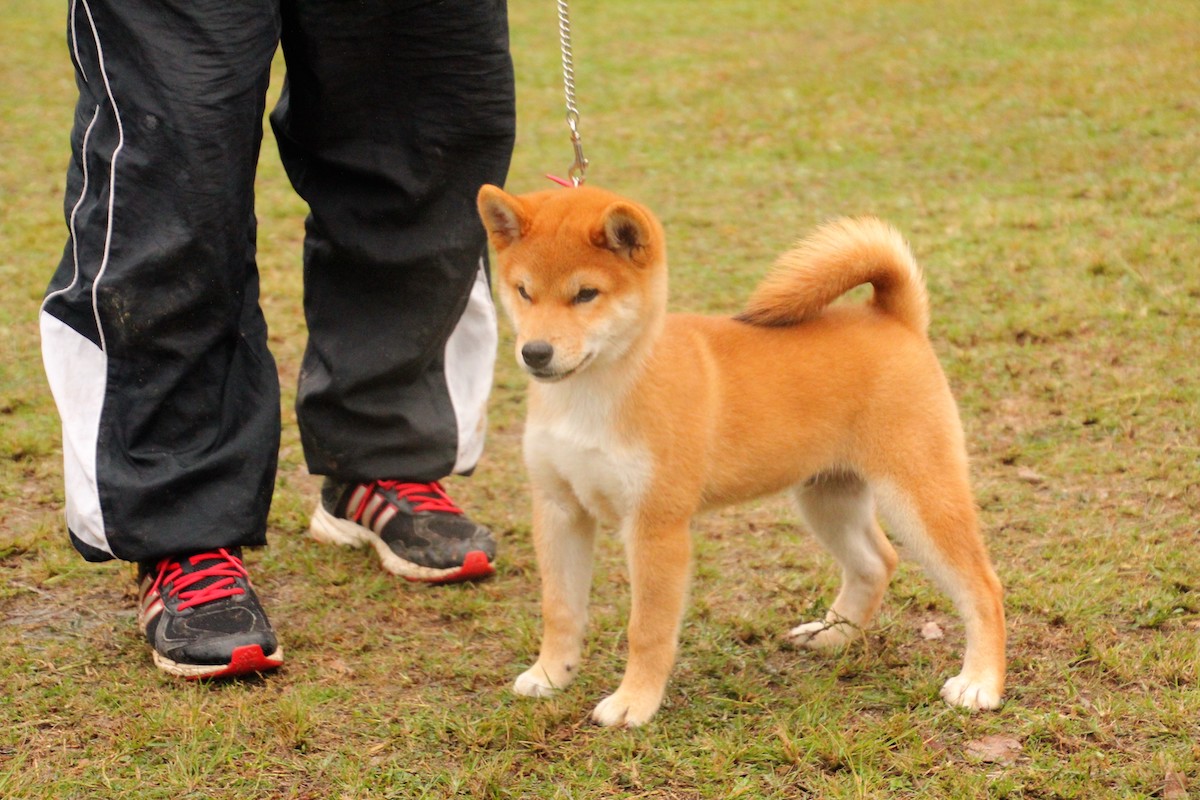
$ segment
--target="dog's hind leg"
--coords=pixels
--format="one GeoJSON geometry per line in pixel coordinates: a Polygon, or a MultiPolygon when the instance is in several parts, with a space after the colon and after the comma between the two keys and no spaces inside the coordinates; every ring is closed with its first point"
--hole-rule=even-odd
{"type": "Polygon", "coordinates": [[[513,688],[519,695],[546,697],[567,686],[578,674],[588,613],[588,601],[592,577],[596,523],[577,503],[551,501],[534,492],[533,524],[534,542],[542,585],[543,638],[537,663],[516,679],[513,688]]]}
{"type": "Polygon", "coordinates": [[[625,534],[632,590],[632,598],[628,638],[629,657],[625,673],[618,689],[599,703],[592,713],[592,718],[602,725],[634,727],[646,723],[661,705],[669,675],[675,661],[690,572],[691,545],[689,520],[633,524],[625,534]]]}
{"type": "Polygon", "coordinates": [[[993,569],[978,529],[977,516],[966,473],[965,459],[939,459],[935,453],[926,465],[910,461],[893,472],[893,478],[872,483],[882,516],[889,529],[953,601],[965,623],[966,649],[962,671],[945,682],[940,694],[949,704],[975,709],[991,709],[1000,706],[1005,678],[1005,627],[1001,585],[993,569]]]}
{"type": "Polygon", "coordinates": [[[823,620],[806,623],[791,630],[789,635],[802,645],[815,649],[837,648],[856,638],[878,611],[887,585],[899,561],[896,552],[876,522],[871,491],[865,482],[855,475],[823,475],[794,490],[801,515],[808,528],[842,566],[843,586],[823,620]]]}

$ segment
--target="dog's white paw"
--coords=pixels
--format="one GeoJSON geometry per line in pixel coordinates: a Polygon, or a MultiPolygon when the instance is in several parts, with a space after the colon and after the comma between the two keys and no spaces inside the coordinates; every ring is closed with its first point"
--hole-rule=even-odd
{"type": "Polygon", "coordinates": [[[1001,692],[993,686],[994,682],[974,680],[961,674],[947,680],[943,686],[940,693],[942,698],[950,705],[962,707],[972,710],[989,710],[999,708],[1002,702],[1001,692]]]}
{"type": "Polygon", "coordinates": [[[594,721],[606,727],[620,726],[630,728],[641,726],[650,720],[661,705],[661,696],[638,696],[633,693],[618,689],[614,694],[603,699],[594,709],[591,716],[594,721]]]}
{"type": "Polygon", "coordinates": [[[540,665],[536,665],[517,677],[513,685],[513,691],[520,695],[538,698],[544,698],[552,696],[562,687],[551,682],[544,669],[540,665]]]}
{"type": "Polygon", "coordinates": [[[847,622],[834,622],[818,621],[800,625],[792,629],[788,635],[796,644],[810,649],[826,651],[840,649],[855,639],[862,633],[858,628],[847,622]]]}

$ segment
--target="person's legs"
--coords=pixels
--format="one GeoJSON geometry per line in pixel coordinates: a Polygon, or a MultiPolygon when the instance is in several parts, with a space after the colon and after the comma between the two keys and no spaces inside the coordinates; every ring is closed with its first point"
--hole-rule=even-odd
{"type": "Polygon", "coordinates": [[[459,568],[469,555],[483,553],[486,575],[494,549],[490,535],[460,515],[452,514],[434,482],[452,473],[470,473],[481,453],[496,341],[495,320],[484,264],[486,240],[474,206],[480,185],[505,182],[516,127],[505,3],[473,0],[436,4],[387,1],[348,5],[331,0],[294,0],[284,4],[282,37],[289,78],[272,119],[282,158],[294,185],[310,206],[305,251],[305,309],[310,335],[300,374],[297,413],[309,470],[330,477],[313,529],[318,538],[345,543],[376,543],[389,569],[419,580],[470,578],[459,568]]]}
{"type": "MultiPolygon", "coordinates": [[[[120,2],[73,0],[67,33],[79,88],[65,205],[69,240],[40,312],[44,363],[63,423],[68,528],[74,545],[88,561],[120,559],[154,565],[173,563],[183,554],[226,553],[197,568],[230,569],[238,546],[263,544],[276,464],[279,430],[278,381],[259,305],[254,250],[253,186],[270,62],[278,41],[279,17],[262,5],[253,12],[222,2],[120,2]]],[[[149,637],[165,625],[160,605],[150,602],[140,617],[149,637]]],[[[189,581],[192,592],[225,579],[206,573],[189,581]]],[[[275,649],[274,637],[254,635],[254,645],[269,653],[275,649]]],[[[251,597],[247,581],[238,577],[239,597],[251,597]]],[[[161,602],[172,604],[169,581],[161,602]]]]}

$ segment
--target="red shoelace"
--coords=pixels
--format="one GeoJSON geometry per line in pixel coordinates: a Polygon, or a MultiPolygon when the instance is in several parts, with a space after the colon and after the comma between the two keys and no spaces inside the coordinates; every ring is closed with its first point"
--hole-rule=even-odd
{"type": "Polygon", "coordinates": [[[235,584],[238,578],[249,578],[241,559],[222,548],[213,551],[198,553],[186,558],[193,567],[205,561],[215,561],[212,565],[185,574],[180,559],[165,559],[159,564],[158,575],[150,591],[160,591],[164,584],[169,585],[168,596],[180,598],[179,610],[224,598],[244,594],[245,589],[235,584]],[[207,585],[191,589],[187,588],[213,578],[217,579],[207,585]]]}
{"type": "MultiPolygon", "coordinates": [[[[374,482],[374,486],[393,491],[398,498],[408,501],[416,512],[442,512],[462,515],[463,511],[451,500],[438,481],[427,483],[404,482],[395,480],[379,480],[374,482]]],[[[363,507],[371,494],[369,491],[363,501],[363,507]]],[[[363,513],[360,507],[359,514],[363,513]]]]}

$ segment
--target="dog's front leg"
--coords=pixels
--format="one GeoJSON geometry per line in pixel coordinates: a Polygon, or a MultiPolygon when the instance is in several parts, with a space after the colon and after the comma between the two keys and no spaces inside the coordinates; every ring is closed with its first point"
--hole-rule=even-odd
{"type": "Polygon", "coordinates": [[[548,499],[535,490],[533,504],[533,534],[542,587],[543,639],[537,663],[517,678],[513,688],[519,695],[546,697],[567,686],[577,676],[588,613],[588,602],[594,556],[595,520],[574,502],[548,499]]]}
{"type": "Polygon", "coordinates": [[[666,523],[634,523],[626,533],[626,544],[632,590],[631,616],[628,632],[629,659],[623,679],[617,691],[600,702],[592,713],[592,718],[601,725],[636,727],[648,721],[661,705],[670,672],[674,664],[689,581],[691,545],[688,519],[666,523]]]}

